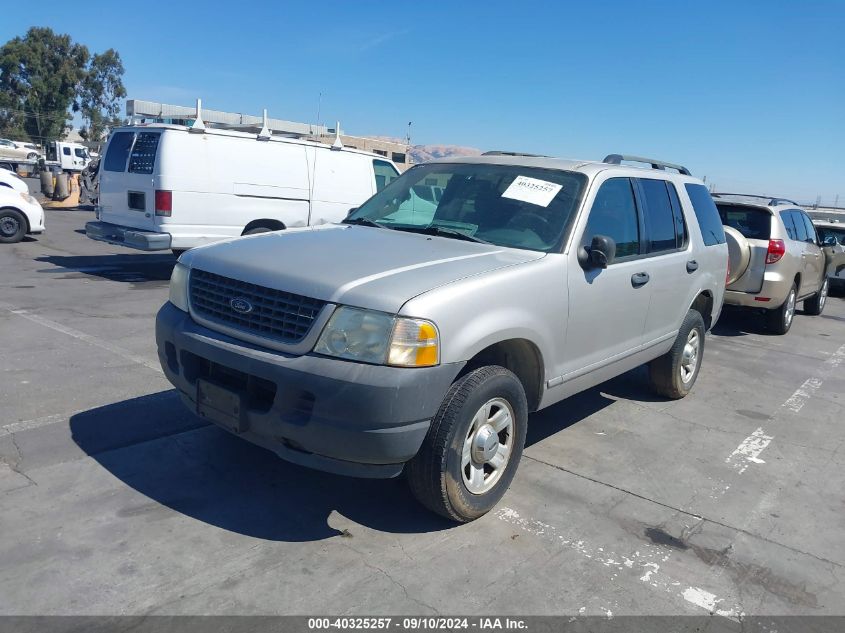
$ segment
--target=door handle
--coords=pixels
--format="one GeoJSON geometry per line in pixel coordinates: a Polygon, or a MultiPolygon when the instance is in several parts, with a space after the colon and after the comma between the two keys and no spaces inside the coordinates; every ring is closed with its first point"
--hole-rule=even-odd
{"type": "Polygon", "coordinates": [[[650,276],[644,272],[639,273],[632,274],[631,280],[632,286],[635,288],[643,286],[650,280],[650,276]]]}
{"type": "Polygon", "coordinates": [[[691,260],[686,263],[686,269],[688,273],[692,273],[696,271],[698,269],[699,265],[696,260],[691,260]]]}

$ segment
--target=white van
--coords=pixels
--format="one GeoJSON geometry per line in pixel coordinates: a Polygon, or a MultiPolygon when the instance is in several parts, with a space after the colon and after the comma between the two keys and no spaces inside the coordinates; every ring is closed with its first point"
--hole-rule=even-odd
{"type": "Polygon", "coordinates": [[[97,221],[85,224],[88,238],[148,251],[171,249],[177,252],[225,239],[255,233],[334,222],[344,219],[352,207],[357,207],[400,174],[393,163],[372,153],[286,137],[262,137],[254,134],[220,129],[191,130],[182,126],[157,124],[119,128],[113,131],[100,166],[100,192],[97,221]]]}

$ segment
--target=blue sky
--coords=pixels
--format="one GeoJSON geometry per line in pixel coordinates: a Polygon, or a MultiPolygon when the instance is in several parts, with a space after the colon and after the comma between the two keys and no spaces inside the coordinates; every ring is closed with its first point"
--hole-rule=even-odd
{"type": "Polygon", "coordinates": [[[21,2],[5,3],[0,38],[3,42],[37,24],[65,32],[95,51],[115,47],[126,65],[125,83],[130,97],[189,105],[200,95],[208,108],[256,113],[266,106],[274,117],[314,122],[322,91],[322,122],[339,120],[347,133],[403,136],[411,120],[413,143],[466,145],[483,149],[506,149],[574,158],[599,159],[608,153],[634,153],[682,163],[723,190],[754,191],[832,203],[837,193],[845,207],[845,2],[741,2],[533,2],[529,1],[423,2],[276,2],[122,3],[88,0],[80,4],[41,2],[36,10],[21,2]]]}

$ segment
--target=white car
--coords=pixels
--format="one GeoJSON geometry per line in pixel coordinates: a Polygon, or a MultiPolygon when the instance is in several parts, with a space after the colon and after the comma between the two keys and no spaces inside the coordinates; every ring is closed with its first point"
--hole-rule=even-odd
{"type": "Polygon", "coordinates": [[[20,145],[8,139],[0,139],[0,158],[23,160],[37,160],[39,156],[38,149],[31,149],[23,145],[20,145]]]}
{"type": "Polygon", "coordinates": [[[16,173],[6,169],[0,168],[0,187],[8,188],[21,193],[29,193],[29,190],[28,186],[16,173]]]}
{"type": "Polygon", "coordinates": [[[35,198],[28,193],[20,192],[7,187],[0,187],[0,243],[13,243],[21,241],[26,234],[39,234],[45,231],[45,219],[43,209],[35,198]]]}

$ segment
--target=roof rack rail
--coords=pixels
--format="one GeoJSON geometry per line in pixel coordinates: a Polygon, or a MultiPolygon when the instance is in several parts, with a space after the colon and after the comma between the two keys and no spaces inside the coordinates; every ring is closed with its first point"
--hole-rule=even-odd
{"type": "Polygon", "coordinates": [[[796,206],[800,206],[798,203],[790,199],[766,195],[762,195],[739,193],[717,192],[710,194],[714,197],[728,196],[747,197],[768,200],[767,206],[777,206],[781,204],[791,204],[796,206]]]}
{"type": "Polygon", "coordinates": [[[549,156],[535,154],[518,152],[508,151],[497,151],[488,151],[483,153],[482,156],[502,156],[535,157],[541,157],[546,158],[549,156]]]}
{"type": "Polygon", "coordinates": [[[666,162],[655,159],[623,154],[610,154],[604,158],[602,162],[610,164],[620,165],[624,161],[640,162],[650,164],[651,168],[661,170],[668,168],[675,169],[681,174],[689,176],[691,175],[690,171],[685,167],[681,165],[666,162]]]}

